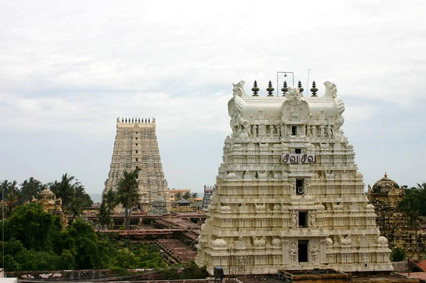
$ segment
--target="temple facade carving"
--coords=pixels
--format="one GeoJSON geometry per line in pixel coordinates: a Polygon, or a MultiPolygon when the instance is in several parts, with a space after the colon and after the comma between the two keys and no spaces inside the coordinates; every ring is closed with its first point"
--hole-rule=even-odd
{"type": "MultiPolygon", "coordinates": [[[[166,214],[169,206],[168,186],[163,172],[159,149],[156,134],[156,123],[154,118],[117,118],[116,131],[113,153],[110,169],[105,185],[104,193],[108,190],[117,190],[118,182],[122,176],[124,170],[129,172],[134,170],[137,166],[141,169],[138,175],[138,185],[140,200],[140,204],[137,209],[141,212],[155,214],[159,215],[166,214]]],[[[120,206],[115,210],[121,210],[120,206]]]]}
{"type": "Polygon", "coordinates": [[[206,265],[208,271],[212,274],[214,266],[222,266],[226,274],[256,274],[275,273],[280,269],[298,269],[331,268],[341,271],[378,271],[393,270],[389,258],[390,252],[387,241],[381,238],[376,222],[376,215],[364,192],[363,177],[354,161],[355,152],[341,129],[343,122],[344,103],[337,95],[336,84],[325,82],[325,96],[306,97],[296,88],[289,88],[283,96],[246,96],[243,81],[234,85],[233,96],[227,104],[232,134],[226,137],[223,150],[223,161],[219,167],[215,189],[199,239],[196,263],[200,266],[206,265]]]}

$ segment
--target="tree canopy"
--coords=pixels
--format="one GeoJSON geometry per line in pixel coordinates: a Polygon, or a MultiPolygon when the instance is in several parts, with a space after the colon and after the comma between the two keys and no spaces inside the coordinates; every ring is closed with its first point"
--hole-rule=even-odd
{"type": "MultiPolygon", "coordinates": [[[[133,268],[160,268],[166,266],[157,247],[143,245],[127,244],[121,245],[112,235],[98,235],[91,225],[78,218],[70,225],[62,229],[60,218],[43,211],[39,204],[24,204],[13,211],[11,217],[7,219],[5,224],[7,237],[5,242],[0,242],[1,247],[5,252],[5,271],[78,269],[133,268]]],[[[1,257],[0,264],[3,264],[1,257]]]]}
{"type": "Polygon", "coordinates": [[[117,195],[117,201],[123,206],[125,210],[126,228],[128,231],[130,228],[130,220],[131,208],[135,205],[139,204],[138,180],[138,174],[141,168],[137,167],[132,171],[128,173],[125,169],[123,172],[123,175],[118,182],[117,195]]]}

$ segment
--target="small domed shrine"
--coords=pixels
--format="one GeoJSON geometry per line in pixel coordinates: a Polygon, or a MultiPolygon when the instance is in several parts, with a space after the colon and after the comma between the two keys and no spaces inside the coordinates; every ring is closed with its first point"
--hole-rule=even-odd
{"type": "Polygon", "coordinates": [[[62,199],[60,198],[56,198],[56,195],[46,186],[43,190],[39,195],[39,199],[33,199],[33,202],[37,202],[38,203],[42,206],[44,211],[49,212],[55,214],[63,214],[62,209],[62,199]]]}
{"type": "MultiPolygon", "coordinates": [[[[390,248],[399,248],[403,250],[407,256],[413,259],[418,257],[415,246],[415,235],[416,233],[413,228],[408,225],[408,220],[405,214],[397,209],[397,205],[403,198],[405,194],[404,188],[399,186],[396,182],[390,179],[386,173],[385,173],[384,177],[376,182],[373,186],[374,187],[368,186],[368,198],[371,204],[373,204],[377,215],[376,223],[379,227],[381,235],[388,239],[390,248]]],[[[425,254],[426,250],[426,235],[420,228],[417,233],[417,237],[419,240],[419,248],[422,254],[425,254]]],[[[420,226],[425,228],[426,224],[422,217],[420,226]]]]}
{"type": "Polygon", "coordinates": [[[383,178],[376,182],[373,187],[369,186],[368,191],[368,197],[370,201],[375,205],[380,202],[386,203],[394,208],[398,202],[403,199],[404,193],[404,189],[399,186],[396,182],[388,178],[387,173],[385,173],[383,178]]]}
{"type": "Polygon", "coordinates": [[[289,88],[284,81],[282,97],[273,95],[274,88],[269,81],[266,96],[258,96],[259,88],[256,81],[252,89],[254,95],[248,96],[244,90],[244,80],[233,86],[233,96],[227,104],[232,134],[226,137],[223,152],[223,160],[216,179],[216,186],[198,242],[196,263],[200,266],[206,265],[208,272],[212,274],[215,266],[221,266],[226,274],[275,274],[279,270],[299,270],[329,268],[341,271],[383,271],[394,270],[389,260],[390,251],[387,239],[381,235],[376,223],[376,215],[364,192],[363,177],[354,161],[355,152],[341,129],[343,122],[344,103],[337,95],[336,84],[325,82],[325,94],[318,97],[315,83],[311,88],[312,96],[304,96],[301,83],[295,88],[289,88]]]}

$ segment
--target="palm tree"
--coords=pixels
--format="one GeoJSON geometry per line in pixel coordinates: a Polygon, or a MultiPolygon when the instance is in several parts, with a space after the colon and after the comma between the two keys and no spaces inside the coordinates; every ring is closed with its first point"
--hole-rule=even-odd
{"type": "Polygon", "coordinates": [[[111,213],[114,209],[117,204],[117,193],[111,190],[109,190],[102,196],[102,200],[100,212],[103,224],[110,224],[110,217],[111,213]]]}
{"type": "Polygon", "coordinates": [[[7,208],[7,211],[5,216],[10,215],[18,203],[19,195],[19,191],[17,187],[16,188],[17,182],[15,181],[9,182],[8,180],[4,180],[0,185],[2,192],[2,199],[4,196],[4,203],[7,208]]]}
{"type": "Polygon", "coordinates": [[[20,204],[28,202],[30,202],[33,198],[37,198],[38,194],[43,190],[43,185],[39,180],[35,179],[32,177],[28,178],[30,179],[24,181],[21,185],[20,192],[21,198],[20,196],[19,202],[20,204]]]}
{"type": "Polygon", "coordinates": [[[83,202],[81,198],[74,197],[69,203],[67,206],[67,212],[72,214],[72,218],[71,222],[74,222],[75,218],[81,214],[83,209],[83,202]]]}
{"type": "Polygon", "coordinates": [[[74,193],[75,187],[80,185],[80,183],[77,179],[76,181],[74,176],[70,176],[69,177],[67,173],[62,175],[61,182],[56,181],[52,184],[50,186],[51,191],[55,194],[57,198],[61,198],[62,200],[62,210],[64,211],[65,209],[72,200],[74,193]]]}
{"type": "Polygon", "coordinates": [[[397,208],[404,213],[407,219],[408,225],[411,229],[414,229],[415,233],[415,242],[418,259],[420,259],[420,253],[418,239],[418,226],[420,218],[422,205],[421,199],[419,191],[415,187],[410,189],[406,190],[406,193],[403,199],[398,203],[397,208]]]}
{"type": "Polygon", "coordinates": [[[56,181],[52,184],[50,184],[50,188],[57,198],[62,198],[62,209],[63,211],[72,215],[72,219],[81,214],[84,207],[90,207],[93,203],[90,197],[85,191],[84,187],[74,176],[70,176],[67,174],[63,174],[60,182],[56,181]]]}
{"type": "Polygon", "coordinates": [[[123,171],[123,175],[118,182],[117,197],[118,202],[124,207],[125,211],[125,226],[128,231],[130,228],[130,221],[131,207],[138,204],[139,202],[138,182],[137,180],[140,169],[139,167],[136,167],[134,171],[131,172],[123,171]]]}

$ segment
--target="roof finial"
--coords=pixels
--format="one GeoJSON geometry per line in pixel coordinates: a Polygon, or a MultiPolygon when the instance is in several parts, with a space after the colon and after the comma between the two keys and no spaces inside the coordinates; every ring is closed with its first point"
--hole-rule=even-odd
{"type": "Polygon", "coordinates": [[[273,96],[274,87],[273,89],[271,81],[269,81],[268,86],[268,88],[266,89],[268,93],[268,96],[273,96]]]}
{"type": "Polygon", "coordinates": [[[309,90],[312,92],[312,97],[317,97],[316,92],[317,94],[318,88],[316,88],[316,84],[315,81],[313,81],[312,86],[313,87],[309,90]]]}
{"type": "Polygon", "coordinates": [[[258,96],[258,94],[257,94],[259,90],[258,85],[257,87],[257,82],[255,79],[252,90],[253,91],[253,95],[251,96],[258,96]]]}
{"type": "Polygon", "coordinates": [[[304,90],[302,86],[301,81],[299,81],[298,84],[299,91],[302,95],[302,93],[304,90]]]}
{"type": "Polygon", "coordinates": [[[384,177],[385,178],[387,178],[387,172],[385,172],[384,177]]]}
{"type": "Polygon", "coordinates": [[[287,82],[285,81],[284,80],[283,87],[281,90],[283,92],[283,96],[285,96],[285,93],[288,92],[287,82]]]}

